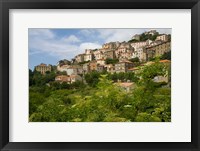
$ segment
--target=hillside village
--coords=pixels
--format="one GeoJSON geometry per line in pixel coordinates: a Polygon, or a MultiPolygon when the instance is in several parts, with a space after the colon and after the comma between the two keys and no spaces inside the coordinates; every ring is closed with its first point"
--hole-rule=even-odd
{"type": "Polygon", "coordinates": [[[111,42],[103,44],[101,48],[95,49],[86,49],[84,53],[78,54],[71,60],[61,60],[55,65],[49,65],[42,63],[36,66],[34,71],[29,70],[29,121],[32,122],[171,122],[171,35],[167,34],[159,33],[155,30],[151,30],[140,34],[135,34],[128,42],[111,42]]]}
{"type": "MultiPolygon", "coordinates": [[[[55,71],[61,73],[55,77],[55,81],[62,82],[66,82],[70,84],[77,81],[84,81],[84,74],[90,73],[94,71],[100,72],[107,72],[112,74],[115,73],[119,73],[136,72],[143,66],[153,63],[152,60],[154,59],[171,53],[171,35],[159,33],[155,30],[151,30],[141,34],[137,34],[132,37],[132,39],[127,42],[111,42],[103,44],[102,48],[96,49],[86,49],[84,53],[78,54],[70,61],[65,59],[61,60],[57,63],[55,71]]],[[[46,72],[50,72],[54,69],[52,65],[47,65],[42,63],[34,68],[34,69],[44,75],[46,72]]],[[[160,82],[168,82],[168,77],[157,77],[154,79],[160,82]]],[[[161,58],[160,62],[165,63],[170,63],[170,60],[164,59],[161,58]]],[[[126,83],[122,83],[122,85],[126,85],[126,83]]]]}

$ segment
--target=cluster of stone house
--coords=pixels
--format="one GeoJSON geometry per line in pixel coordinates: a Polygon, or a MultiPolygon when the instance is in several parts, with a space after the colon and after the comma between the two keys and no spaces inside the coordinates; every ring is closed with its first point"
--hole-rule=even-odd
{"type": "MultiPolygon", "coordinates": [[[[77,63],[89,61],[94,61],[104,60],[108,58],[112,59],[127,60],[138,57],[141,62],[144,62],[149,60],[150,58],[155,57],[162,55],[167,52],[171,51],[171,41],[169,41],[169,36],[165,34],[162,34],[158,35],[155,41],[149,40],[149,39],[145,41],[127,42],[121,42],[123,43],[117,42],[112,42],[104,44],[101,49],[86,49],[84,54],[79,54],[74,58],[74,62],[77,63]]],[[[158,34],[157,30],[152,30],[148,32],[144,32],[147,34],[153,34],[151,35],[158,34]]],[[[133,38],[139,40],[140,35],[134,35],[133,38]]]]}
{"type": "MultiPolygon", "coordinates": [[[[155,30],[151,30],[143,34],[158,35],[154,42],[149,39],[145,41],[140,41],[140,35],[135,34],[132,39],[138,40],[134,42],[113,42],[107,43],[102,45],[102,48],[96,49],[85,49],[85,53],[79,54],[74,57],[71,62],[66,60],[59,61],[57,65],[57,71],[66,72],[67,76],[63,75],[64,76],[58,76],[54,79],[57,81],[64,81],[68,83],[73,83],[73,82],[82,80],[81,77],[76,78],[73,81],[71,77],[82,75],[94,71],[101,72],[106,71],[111,73],[130,72],[135,71],[133,63],[128,60],[135,58],[139,58],[140,62],[146,62],[155,57],[160,56],[167,52],[171,51],[171,41],[168,35],[164,34],[160,34],[155,30]],[[106,59],[118,59],[120,62],[113,64],[106,64],[106,59]]],[[[43,64],[36,66],[36,70],[43,74],[47,71],[51,71],[51,66],[49,65],[43,64]]]]}
{"type": "Polygon", "coordinates": [[[130,43],[126,42],[118,43],[120,42],[111,42],[103,45],[102,48],[98,49],[86,49],[84,54],[79,54],[73,59],[75,60],[74,63],[78,63],[86,61],[94,61],[94,60],[99,62],[108,58],[113,59],[117,59],[115,58],[122,59],[130,59],[132,58],[132,54],[134,50],[130,43]]]}
{"type": "MultiPolygon", "coordinates": [[[[116,65],[111,64],[105,65],[100,65],[98,66],[95,61],[88,63],[87,62],[87,68],[88,72],[92,70],[96,70],[101,72],[105,70],[106,68],[107,72],[115,73],[126,72],[136,72],[134,73],[140,72],[141,69],[145,66],[146,66],[156,63],[154,62],[149,61],[143,64],[142,64],[138,67],[134,67],[134,65],[132,62],[128,61],[124,61],[114,64],[116,65]],[[99,66],[99,70],[98,68],[99,66]]],[[[83,77],[79,75],[81,74],[85,74],[83,73],[87,71],[82,67],[86,66],[86,64],[83,64],[83,66],[77,65],[64,65],[60,66],[58,63],[57,68],[57,70],[62,72],[66,72],[68,74],[66,75],[59,75],[55,77],[55,81],[59,82],[60,83],[67,82],[65,83],[71,84],[78,81],[83,81],[83,77]]],[[[125,82],[122,82],[120,81],[115,84],[119,86],[123,89],[128,92],[133,89],[135,84],[134,83],[129,81],[125,82]]],[[[50,65],[47,66],[46,64],[41,64],[37,66],[36,65],[36,70],[39,71],[41,71],[41,73],[46,73],[43,71],[51,71],[50,65]]],[[[169,81],[169,77],[167,73],[166,76],[158,76],[154,77],[153,81],[156,82],[163,82],[168,83],[169,81]]],[[[169,64],[172,62],[169,60],[160,60],[161,63],[169,64]]]]}

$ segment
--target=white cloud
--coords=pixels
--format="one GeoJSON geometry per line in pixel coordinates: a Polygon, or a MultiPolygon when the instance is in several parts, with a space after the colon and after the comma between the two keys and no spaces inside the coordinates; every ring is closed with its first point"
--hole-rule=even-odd
{"type": "Polygon", "coordinates": [[[44,29],[30,28],[29,31],[29,36],[33,37],[31,38],[38,37],[39,37],[43,39],[51,39],[55,37],[54,33],[49,29],[44,29]]]}
{"type": "Polygon", "coordinates": [[[63,37],[65,38],[59,37],[57,37],[56,34],[49,29],[29,29],[29,55],[32,55],[42,53],[46,53],[47,57],[49,55],[54,56],[58,58],[66,58],[71,59],[79,50],[79,46],[72,44],[80,41],[76,36],[72,35],[71,35],[68,37],[63,37]]]}
{"type": "Polygon", "coordinates": [[[52,32],[51,30],[36,29],[32,30],[32,28],[29,32],[29,55],[32,55],[42,53],[46,54],[48,56],[49,55],[57,57],[59,59],[65,58],[67,59],[71,59],[76,55],[84,52],[86,48],[87,49],[92,49],[99,48],[102,46],[101,45],[97,43],[87,42],[80,43],[80,41],[75,35],[71,35],[66,37],[59,37],[52,32]]]}
{"type": "Polygon", "coordinates": [[[137,29],[100,29],[96,31],[100,32],[99,33],[99,37],[103,39],[104,39],[105,42],[109,42],[120,41],[118,42],[126,41],[130,40],[133,35],[141,33],[141,32],[145,30],[139,29],[135,30],[137,29]]]}
{"type": "Polygon", "coordinates": [[[99,44],[97,43],[93,43],[87,42],[85,43],[81,43],[79,47],[80,51],[84,52],[86,48],[87,49],[95,49],[103,47],[99,44]]]}
{"type": "Polygon", "coordinates": [[[70,36],[62,38],[61,40],[65,41],[63,42],[71,43],[75,43],[80,42],[80,39],[78,38],[74,35],[70,35],[70,36]]]}
{"type": "Polygon", "coordinates": [[[61,57],[66,56],[66,58],[70,58],[71,54],[77,51],[78,51],[78,47],[75,45],[68,44],[62,41],[50,40],[43,40],[39,39],[37,40],[33,40],[30,44],[29,48],[34,51],[30,53],[34,54],[34,52],[38,53],[38,52],[42,53],[46,53],[48,55],[56,56],[60,58],[61,57]]]}

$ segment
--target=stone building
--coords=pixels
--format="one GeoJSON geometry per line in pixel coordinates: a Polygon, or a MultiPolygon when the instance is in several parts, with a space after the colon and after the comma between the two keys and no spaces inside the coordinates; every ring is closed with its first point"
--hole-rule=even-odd
{"type": "Polygon", "coordinates": [[[57,71],[64,72],[64,71],[67,72],[67,69],[71,66],[69,65],[61,65],[63,66],[57,65],[57,71]]]}
{"type": "Polygon", "coordinates": [[[164,42],[160,40],[156,40],[156,41],[151,42],[147,47],[159,45],[160,44],[164,42]]]}
{"type": "Polygon", "coordinates": [[[70,77],[67,75],[60,75],[55,77],[55,81],[62,83],[63,82],[67,82],[69,85],[71,82],[70,77]]]}
{"type": "Polygon", "coordinates": [[[102,65],[97,65],[97,72],[103,72],[105,69],[106,68],[102,65]]]}
{"type": "Polygon", "coordinates": [[[82,66],[78,65],[72,65],[66,69],[67,74],[70,75],[75,74],[73,75],[83,74],[83,70],[82,66]]]}
{"type": "Polygon", "coordinates": [[[84,55],[86,54],[78,54],[80,55],[75,56],[75,61],[79,63],[84,61],[84,55]]]}
{"type": "Polygon", "coordinates": [[[36,66],[35,69],[37,71],[41,73],[41,74],[45,74],[48,70],[49,71],[51,72],[52,68],[51,65],[49,65],[47,66],[46,64],[42,63],[41,64],[36,66]]]}
{"type": "Polygon", "coordinates": [[[89,49],[87,49],[85,50],[84,61],[92,61],[94,58],[93,50],[89,49]]]}
{"type": "Polygon", "coordinates": [[[116,58],[115,51],[114,50],[110,50],[108,51],[107,51],[103,54],[105,59],[107,58],[114,59],[116,58]]]}
{"type": "Polygon", "coordinates": [[[67,82],[69,84],[71,84],[78,81],[82,81],[82,78],[78,75],[60,75],[55,77],[55,81],[60,82],[60,83],[67,82]]]}
{"type": "Polygon", "coordinates": [[[105,59],[100,59],[96,60],[97,62],[97,64],[101,65],[105,65],[105,59]]]}
{"type": "Polygon", "coordinates": [[[90,72],[90,70],[89,63],[85,63],[85,65],[84,63],[82,67],[83,69],[83,74],[85,74],[89,72],[90,72]]]}
{"type": "Polygon", "coordinates": [[[130,43],[123,42],[115,52],[116,53],[116,57],[119,59],[130,59],[132,55],[133,51],[134,53],[134,48],[132,47],[130,43]]]}
{"type": "Polygon", "coordinates": [[[164,41],[168,41],[168,35],[164,34],[160,34],[162,35],[158,35],[156,39],[156,41],[159,40],[164,41]]]}
{"type": "Polygon", "coordinates": [[[128,61],[124,61],[122,62],[116,63],[115,66],[115,72],[117,73],[124,72],[128,72],[128,68],[129,69],[134,67],[134,64],[132,62],[128,61]]]}
{"type": "Polygon", "coordinates": [[[96,71],[97,69],[97,62],[96,61],[92,61],[89,63],[90,71],[96,71]]]}
{"type": "Polygon", "coordinates": [[[145,41],[141,41],[139,42],[135,42],[131,43],[131,46],[135,48],[133,49],[135,49],[146,46],[147,42],[145,41]]]}
{"type": "Polygon", "coordinates": [[[93,54],[85,54],[84,57],[84,61],[92,61],[94,57],[93,58],[93,54]]]}
{"type": "Polygon", "coordinates": [[[111,50],[116,49],[120,46],[120,43],[118,42],[109,42],[111,43],[107,43],[103,45],[102,46],[103,49],[107,49],[111,50]]]}
{"type": "Polygon", "coordinates": [[[112,64],[108,64],[104,66],[106,71],[110,73],[114,73],[114,65],[112,64]]]}
{"type": "Polygon", "coordinates": [[[94,59],[97,60],[104,58],[103,57],[103,52],[101,50],[97,50],[93,52],[94,56],[94,59]]]}
{"type": "Polygon", "coordinates": [[[153,41],[149,39],[147,40],[146,41],[146,45],[150,45],[153,41]]]}
{"type": "Polygon", "coordinates": [[[132,58],[134,58],[138,57],[141,62],[143,62],[147,60],[147,56],[145,47],[141,47],[136,49],[135,50],[132,54],[132,58]]]}
{"type": "Polygon", "coordinates": [[[169,52],[170,50],[171,52],[171,42],[165,42],[158,44],[158,45],[146,47],[147,59],[148,60],[151,58],[158,57],[164,54],[165,53],[169,52]]]}

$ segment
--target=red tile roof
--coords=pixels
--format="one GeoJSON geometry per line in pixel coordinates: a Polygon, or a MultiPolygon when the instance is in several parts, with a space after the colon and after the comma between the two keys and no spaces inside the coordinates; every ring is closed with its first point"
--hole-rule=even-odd
{"type": "Polygon", "coordinates": [[[170,63],[172,61],[168,60],[161,60],[158,62],[165,63],[170,63]]]}

